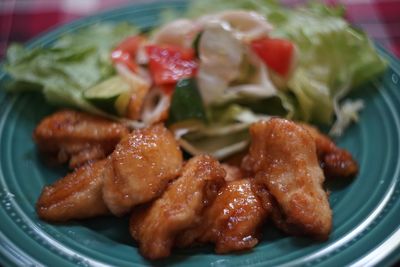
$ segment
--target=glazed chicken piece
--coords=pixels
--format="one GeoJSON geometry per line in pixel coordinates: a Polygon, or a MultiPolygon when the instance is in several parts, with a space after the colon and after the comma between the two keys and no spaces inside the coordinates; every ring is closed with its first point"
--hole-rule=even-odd
{"type": "Polygon", "coordinates": [[[304,124],[299,124],[303,127],[309,132],[314,139],[316,143],[316,148],[319,161],[322,168],[327,179],[328,178],[352,178],[357,175],[358,171],[358,165],[349,152],[336,146],[332,140],[327,136],[323,134],[317,129],[310,125],[302,123],[304,124]]]}
{"type": "Polygon", "coordinates": [[[198,227],[187,231],[180,236],[177,242],[179,247],[186,247],[196,242],[205,243],[215,243],[215,250],[218,254],[251,249],[258,243],[260,234],[260,228],[267,218],[271,210],[269,194],[265,189],[261,187],[257,188],[255,184],[253,184],[252,179],[238,179],[240,180],[229,181],[219,192],[217,197],[210,207],[206,210],[201,223],[198,227]]]}
{"type": "Polygon", "coordinates": [[[274,118],[268,121],[262,121],[254,124],[250,127],[251,143],[248,156],[243,160],[243,167],[253,171],[258,182],[266,187],[272,197],[273,202],[273,210],[272,219],[279,228],[290,234],[311,236],[317,239],[326,240],[329,236],[332,224],[332,212],[329,205],[327,194],[323,189],[324,175],[317,158],[315,141],[308,131],[296,123],[283,119],[274,118]]]}
{"type": "Polygon", "coordinates": [[[42,120],[36,128],[33,134],[33,138],[38,146],[39,150],[49,158],[54,160],[59,163],[64,163],[68,162],[71,169],[81,166],[88,162],[105,158],[109,154],[113,151],[116,145],[124,135],[128,134],[128,129],[121,124],[96,116],[72,110],[62,110],[51,115],[42,120]]]}
{"type": "Polygon", "coordinates": [[[74,219],[82,219],[97,216],[109,214],[109,210],[104,203],[102,198],[103,172],[107,164],[107,159],[85,165],[77,169],[72,173],[57,181],[53,185],[47,186],[43,189],[36,206],[37,213],[42,220],[59,222],[74,219]]]}
{"type": "Polygon", "coordinates": [[[241,179],[245,176],[244,175],[242,171],[239,167],[224,163],[221,164],[221,165],[224,169],[226,173],[225,180],[227,182],[229,182],[241,179]]]}
{"type": "Polygon", "coordinates": [[[147,207],[143,207],[133,212],[130,223],[130,231],[133,238],[139,242],[139,248],[142,255],[147,258],[152,259],[157,259],[169,256],[177,236],[185,230],[198,226],[201,221],[203,212],[208,205],[213,202],[219,190],[224,183],[225,172],[218,161],[209,156],[203,155],[190,159],[183,168],[181,176],[176,180],[172,182],[162,196],[147,207]]]}
{"type": "Polygon", "coordinates": [[[40,218],[50,221],[63,221],[86,218],[107,214],[111,211],[117,215],[121,215],[128,211],[135,205],[149,201],[161,194],[169,181],[178,176],[182,163],[182,155],[171,133],[162,126],[154,126],[154,127],[135,131],[122,140],[113,154],[106,159],[93,163],[86,164],[50,186],[45,187],[37,203],[37,211],[40,218]]]}
{"type": "Polygon", "coordinates": [[[135,206],[149,201],[161,195],[169,182],[176,178],[180,173],[183,161],[182,153],[173,135],[163,125],[157,125],[147,128],[135,130],[121,141],[110,156],[110,160],[104,174],[103,198],[110,211],[115,215],[120,216],[128,212],[135,206]]]}

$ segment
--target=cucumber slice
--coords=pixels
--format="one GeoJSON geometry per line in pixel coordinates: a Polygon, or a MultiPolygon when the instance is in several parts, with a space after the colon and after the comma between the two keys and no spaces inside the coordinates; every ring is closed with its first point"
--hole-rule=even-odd
{"type": "Polygon", "coordinates": [[[201,96],[196,83],[195,79],[191,78],[186,78],[179,81],[176,86],[172,98],[169,113],[168,125],[170,125],[188,120],[197,120],[203,122],[207,121],[206,115],[201,96]]]}
{"type": "Polygon", "coordinates": [[[120,116],[124,116],[126,112],[129,102],[131,95],[131,87],[129,83],[120,76],[114,76],[90,88],[84,92],[84,97],[86,100],[102,110],[108,113],[120,116]]]}

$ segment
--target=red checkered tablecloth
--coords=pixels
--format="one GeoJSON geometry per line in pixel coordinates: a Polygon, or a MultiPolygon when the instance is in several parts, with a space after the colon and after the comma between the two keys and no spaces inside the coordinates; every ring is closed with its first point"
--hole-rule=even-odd
{"type": "MultiPolygon", "coordinates": [[[[60,0],[56,1],[52,0],[0,0],[0,58],[3,58],[5,52],[8,45],[12,42],[24,42],[56,25],[64,24],[80,17],[85,16],[101,11],[129,3],[149,2],[149,0],[60,0]]],[[[342,3],[346,8],[346,16],[352,24],[365,30],[370,36],[373,39],[387,48],[398,57],[400,57],[400,0],[350,0],[338,1],[330,0],[329,3],[342,3]]],[[[303,0],[282,0],[285,4],[292,5],[296,5],[305,1],[303,0]]]]}

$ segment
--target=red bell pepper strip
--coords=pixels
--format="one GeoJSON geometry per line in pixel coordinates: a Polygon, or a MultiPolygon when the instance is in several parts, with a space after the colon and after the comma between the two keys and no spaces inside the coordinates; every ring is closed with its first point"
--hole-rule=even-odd
{"type": "Polygon", "coordinates": [[[172,46],[147,45],[145,48],[149,58],[149,70],[155,85],[166,88],[170,87],[164,85],[170,85],[174,86],[177,82],[183,78],[193,77],[196,73],[198,65],[195,59],[195,51],[191,48],[184,48],[172,46]]]}

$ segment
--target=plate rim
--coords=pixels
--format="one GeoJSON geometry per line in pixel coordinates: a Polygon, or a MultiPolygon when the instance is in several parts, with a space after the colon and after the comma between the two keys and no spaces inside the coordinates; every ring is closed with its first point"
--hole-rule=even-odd
{"type": "MultiPolygon", "coordinates": [[[[99,12],[92,15],[83,17],[67,23],[58,24],[45,31],[24,43],[26,47],[31,48],[39,44],[50,35],[57,35],[75,30],[92,24],[91,20],[95,21],[102,18],[104,16],[127,8],[148,6],[150,7],[157,3],[161,3],[166,6],[170,6],[173,4],[177,4],[188,3],[184,0],[171,0],[167,1],[157,0],[148,2],[134,3],[126,4],[99,12]]],[[[398,74],[400,73],[400,60],[390,51],[382,45],[374,42],[375,45],[379,54],[387,60],[389,68],[398,74]]],[[[387,251],[386,255],[374,264],[382,263],[386,265],[391,265],[400,259],[400,238],[396,245],[392,246],[390,251],[387,251]]],[[[0,249],[0,263],[8,264],[9,257],[2,253],[8,249],[2,246],[0,249]]],[[[3,70],[3,66],[7,60],[5,56],[0,62],[0,80],[2,81],[6,74],[3,70]]],[[[400,225],[393,233],[396,234],[400,237],[400,225]]],[[[0,240],[4,241],[2,232],[0,230],[0,240]]],[[[8,247],[11,248],[13,244],[9,239],[7,245],[12,245],[8,247]]],[[[355,265],[359,264],[359,261],[355,261],[350,265],[355,265]]],[[[382,245],[388,242],[386,239],[382,245]]],[[[20,248],[16,248],[20,251],[23,252],[20,248]]],[[[2,212],[4,207],[0,207],[2,212]]],[[[357,260],[362,260],[366,256],[357,260]]],[[[377,251],[377,248],[372,251],[377,251]]],[[[399,182],[397,178],[397,185],[399,182]]],[[[17,260],[17,257],[13,258],[17,260]]]]}

